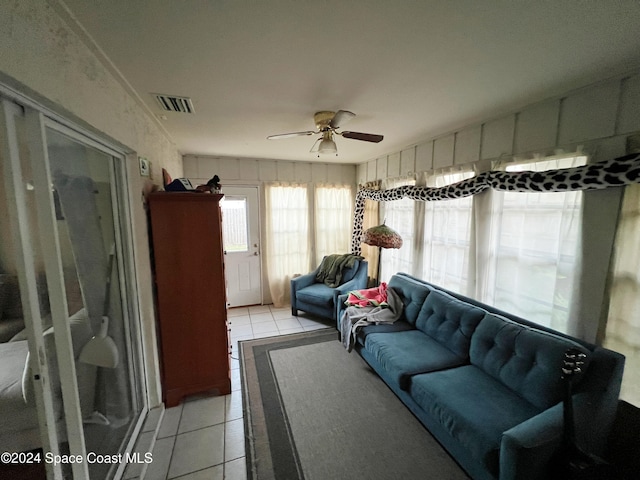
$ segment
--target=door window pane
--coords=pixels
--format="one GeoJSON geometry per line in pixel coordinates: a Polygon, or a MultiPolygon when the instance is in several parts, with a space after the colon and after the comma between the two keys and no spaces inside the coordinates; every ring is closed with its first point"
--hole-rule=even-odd
{"type": "Polygon", "coordinates": [[[230,252],[247,252],[249,248],[247,224],[247,202],[246,198],[238,196],[225,196],[220,203],[223,214],[223,220],[222,224],[223,234],[223,243],[225,251],[230,252]]]}

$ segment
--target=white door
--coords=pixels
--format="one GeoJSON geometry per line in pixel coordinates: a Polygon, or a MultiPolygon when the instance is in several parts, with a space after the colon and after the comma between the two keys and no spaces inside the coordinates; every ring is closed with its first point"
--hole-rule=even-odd
{"type": "Polygon", "coordinates": [[[221,202],[221,206],[223,214],[223,242],[225,253],[225,272],[227,288],[227,303],[229,307],[233,307],[258,304],[262,303],[262,276],[261,271],[258,187],[245,187],[225,186],[223,189],[224,197],[221,202]]]}

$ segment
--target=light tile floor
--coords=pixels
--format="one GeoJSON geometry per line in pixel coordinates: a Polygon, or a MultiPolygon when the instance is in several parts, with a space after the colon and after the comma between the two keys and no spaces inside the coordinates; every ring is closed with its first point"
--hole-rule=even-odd
{"type": "Polygon", "coordinates": [[[229,309],[228,316],[230,327],[230,340],[232,345],[231,366],[232,391],[230,395],[213,397],[209,396],[193,396],[178,406],[166,409],[153,451],[153,462],[149,464],[144,478],[150,480],[165,480],[178,478],[182,480],[246,480],[245,446],[241,387],[238,354],[238,341],[308,331],[333,326],[332,322],[325,322],[305,316],[292,317],[290,307],[277,309],[271,305],[229,309]]]}

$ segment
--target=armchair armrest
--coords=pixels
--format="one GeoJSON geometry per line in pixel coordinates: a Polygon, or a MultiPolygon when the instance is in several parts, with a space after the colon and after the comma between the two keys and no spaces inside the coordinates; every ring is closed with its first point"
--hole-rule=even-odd
{"type": "Polygon", "coordinates": [[[309,286],[315,283],[315,277],[319,267],[313,271],[307,274],[296,277],[290,280],[290,295],[292,315],[297,317],[298,309],[296,299],[296,292],[301,289],[309,286]]]}
{"type": "Polygon", "coordinates": [[[292,289],[294,286],[296,291],[302,288],[312,285],[315,281],[316,271],[293,278],[291,281],[292,289]]]}
{"type": "Polygon", "coordinates": [[[563,433],[563,404],[559,403],[503,433],[499,459],[500,464],[499,468],[501,480],[524,480],[546,478],[549,463],[553,455],[561,445],[563,433]]]}
{"type": "Polygon", "coordinates": [[[336,300],[339,295],[347,295],[349,291],[355,290],[359,290],[365,288],[366,284],[363,287],[359,278],[355,278],[345,283],[334,288],[334,297],[336,300]]]}

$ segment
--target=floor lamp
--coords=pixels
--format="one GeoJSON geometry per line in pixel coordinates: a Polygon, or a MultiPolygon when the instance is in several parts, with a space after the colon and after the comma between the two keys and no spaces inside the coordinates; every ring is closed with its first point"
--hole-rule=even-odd
{"type": "Polygon", "coordinates": [[[381,254],[382,248],[388,249],[389,248],[398,248],[402,247],[403,241],[400,235],[394,230],[387,226],[383,222],[383,224],[368,229],[363,233],[362,242],[368,245],[378,247],[378,261],[376,277],[377,286],[380,284],[381,254]]]}

